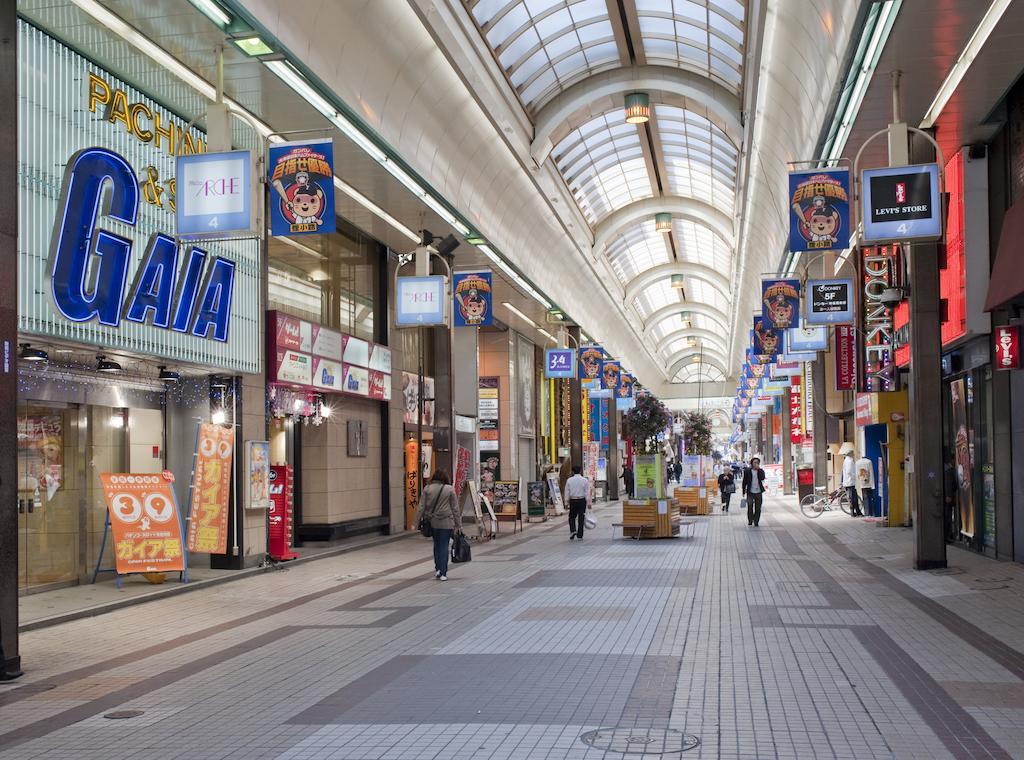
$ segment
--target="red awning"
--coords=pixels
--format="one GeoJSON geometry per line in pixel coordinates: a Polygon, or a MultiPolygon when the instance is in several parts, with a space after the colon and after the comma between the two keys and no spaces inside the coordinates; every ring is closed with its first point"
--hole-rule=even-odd
{"type": "Polygon", "coordinates": [[[1024,199],[1015,203],[1005,214],[999,238],[999,244],[990,280],[984,311],[992,311],[1024,293],[1024,199]]]}

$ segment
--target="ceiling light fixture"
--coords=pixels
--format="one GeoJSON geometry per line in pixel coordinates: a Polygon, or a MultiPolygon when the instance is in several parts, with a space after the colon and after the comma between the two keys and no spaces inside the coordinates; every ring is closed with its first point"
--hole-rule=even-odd
{"type": "Polygon", "coordinates": [[[680,274],[672,274],[670,278],[670,287],[677,290],[683,290],[685,287],[685,279],[684,275],[680,274]]]}
{"type": "Polygon", "coordinates": [[[650,118],[650,102],[649,95],[644,92],[633,92],[625,95],[625,122],[632,124],[640,124],[648,122],[650,118]]]}
{"type": "Polygon", "coordinates": [[[168,369],[164,366],[160,366],[158,378],[161,381],[174,383],[179,382],[181,378],[180,373],[168,369]]]}
{"type": "Polygon", "coordinates": [[[243,53],[250,57],[259,57],[273,54],[275,51],[268,45],[257,35],[256,35],[231,40],[243,53]]]}
{"type": "Polygon", "coordinates": [[[35,362],[43,362],[48,361],[48,356],[47,352],[41,349],[31,347],[29,343],[23,343],[19,345],[19,352],[18,357],[20,361],[35,362]]]}
{"type": "Polygon", "coordinates": [[[211,417],[211,422],[216,425],[220,425],[225,423],[226,419],[226,411],[222,408],[218,408],[212,412],[211,417]]]}
{"type": "Polygon", "coordinates": [[[217,3],[212,0],[190,0],[193,5],[208,18],[220,27],[226,27],[231,23],[232,19],[217,3]]]}
{"type": "Polygon", "coordinates": [[[545,309],[552,309],[552,304],[548,300],[535,289],[503,259],[487,245],[482,245],[477,247],[484,255],[494,263],[522,289],[545,307],[545,309]]]}
{"type": "Polygon", "coordinates": [[[509,302],[503,302],[503,304],[506,308],[531,326],[539,329],[539,326],[529,317],[509,302]]]}
{"type": "Polygon", "coordinates": [[[932,128],[973,62],[983,47],[1010,4],[1011,0],[994,0],[979,23],[942,84],[928,109],[919,127],[925,129],[932,128]]]}
{"type": "Polygon", "coordinates": [[[98,372],[113,374],[122,372],[122,367],[118,362],[108,359],[103,355],[96,355],[97,364],[96,368],[98,372]]]}
{"type": "Polygon", "coordinates": [[[655,230],[660,233],[668,233],[672,232],[672,214],[669,212],[660,212],[655,214],[655,230]]]}
{"type": "Polygon", "coordinates": [[[553,335],[544,329],[537,327],[538,331],[548,339],[557,343],[560,342],[553,335]]]}

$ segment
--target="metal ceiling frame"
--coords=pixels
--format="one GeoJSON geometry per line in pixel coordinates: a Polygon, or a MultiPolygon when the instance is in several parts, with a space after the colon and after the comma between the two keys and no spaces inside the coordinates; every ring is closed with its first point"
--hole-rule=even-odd
{"type": "Polygon", "coordinates": [[[661,321],[684,312],[689,312],[695,314],[702,314],[716,321],[728,333],[728,326],[727,315],[715,307],[708,304],[688,302],[680,302],[667,305],[656,310],[643,321],[643,334],[645,338],[651,335],[654,327],[661,321]]]}
{"type": "Polygon", "coordinates": [[[676,261],[662,264],[644,270],[624,285],[624,298],[627,305],[632,303],[650,286],[666,279],[670,279],[672,275],[682,275],[706,282],[720,292],[731,303],[731,290],[728,278],[712,267],[702,264],[684,261],[676,261]]]}
{"type": "Polygon", "coordinates": [[[696,357],[700,357],[702,362],[710,365],[720,370],[725,376],[729,374],[727,370],[728,362],[726,356],[712,349],[697,347],[689,347],[671,356],[666,359],[667,374],[670,379],[675,377],[686,365],[693,363],[686,360],[696,357]]]}
{"type": "Polygon", "coordinates": [[[721,335],[710,330],[692,327],[690,328],[684,328],[672,332],[659,339],[656,345],[659,350],[677,340],[683,339],[694,338],[707,342],[713,342],[721,351],[723,355],[727,354],[728,348],[726,339],[721,335]]]}
{"type": "Polygon", "coordinates": [[[662,212],[671,213],[674,218],[680,218],[708,228],[733,250],[734,247],[733,219],[710,204],[696,199],[677,196],[660,196],[640,200],[622,207],[613,212],[598,222],[595,228],[592,255],[595,259],[604,254],[611,240],[627,228],[641,221],[653,224],[654,214],[662,212]]]}

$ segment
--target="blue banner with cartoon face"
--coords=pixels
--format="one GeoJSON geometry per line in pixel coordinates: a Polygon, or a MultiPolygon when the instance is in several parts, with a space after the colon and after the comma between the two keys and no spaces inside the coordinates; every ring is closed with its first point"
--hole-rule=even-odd
{"type": "Polygon", "coordinates": [[[453,273],[454,327],[481,327],[493,324],[492,271],[481,271],[479,272],[457,272],[453,273]]]}
{"type": "Polygon", "coordinates": [[[757,316],[753,322],[751,354],[768,357],[770,361],[779,354],[785,352],[784,339],[784,331],[773,327],[766,321],[757,316]]]}
{"type": "Polygon", "coordinates": [[[601,362],[600,368],[601,384],[601,389],[617,392],[620,386],[622,372],[621,367],[621,362],[616,360],[606,360],[601,362]]]}
{"type": "Polygon", "coordinates": [[[790,227],[789,246],[791,252],[841,250],[848,248],[851,234],[849,193],[850,183],[849,169],[816,169],[808,171],[789,172],[790,227]]]}
{"type": "Polygon", "coordinates": [[[800,303],[801,283],[799,279],[772,279],[762,279],[762,319],[771,327],[780,330],[799,327],[800,323],[800,303]]]}
{"type": "Polygon", "coordinates": [[[604,357],[603,349],[598,345],[585,345],[581,347],[579,354],[579,379],[584,382],[591,381],[595,381],[594,385],[600,386],[600,377],[601,363],[604,357]]]}
{"type": "Polygon", "coordinates": [[[285,236],[332,233],[336,231],[332,140],[278,143],[269,147],[268,172],[270,187],[270,222],[272,236],[285,236]]]}

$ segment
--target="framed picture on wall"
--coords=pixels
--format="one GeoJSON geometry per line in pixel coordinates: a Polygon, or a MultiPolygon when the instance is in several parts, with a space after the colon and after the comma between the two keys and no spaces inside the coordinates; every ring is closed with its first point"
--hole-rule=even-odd
{"type": "Polygon", "coordinates": [[[534,344],[518,334],[516,344],[517,425],[519,435],[525,437],[535,437],[535,425],[536,403],[534,380],[534,344]]]}

